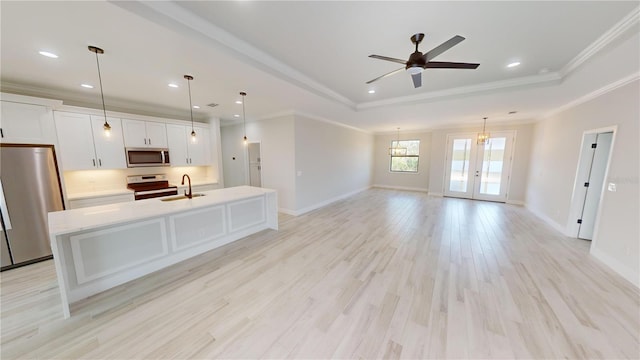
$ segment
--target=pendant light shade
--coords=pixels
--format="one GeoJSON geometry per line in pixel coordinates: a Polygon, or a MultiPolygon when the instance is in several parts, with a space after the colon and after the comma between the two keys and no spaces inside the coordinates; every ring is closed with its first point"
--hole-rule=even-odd
{"type": "Polygon", "coordinates": [[[398,126],[397,131],[397,139],[394,147],[392,143],[392,145],[389,149],[389,155],[392,156],[403,156],[407,154],[407,148],[403,147],[400,147],[399,141],[399,130],[400,128],[398,126]]]}
{"type": "Polygon", "coordinates": [[[246,92],[241,92],[239,93],[243,98],[242,102],[243,110],[243,131],[244,135],[243,140],[244,145],[247,145],[248,140],[246,134],[246,123],[245,106],[245,102],[246,92]]]}
{"type": "Polygon", "coordinates": [[[193,76],[189,75],[184,75],[184,77],[187,81],[188,82],[189,102],[190,116],[192,128],[191,134],[191,138],[192,142],[196,142],[196,133],[194,129],[193,114],[192,98],[191,96],[190,81],[193,80],[193,76]]]}
{"type": "Polygon", "coordinates": [[[88,46],[89,51],[95,53],[96,59],[97,68],[99,77],[99,81],[101,97],[103,111],[104,117],[104,122],[103,126],[104,132],[107,137],[111,135],[111,127],[107,120],[106,109],[104,99],[103,88],[102,84],[100,68],[99,63],[98,54],[104,54],[104,50],[100,48],[93,46],[88,46]]]}
{"type": "Polygon", "coordinates": [[[478,133],[477,140],[477,144],[480,145],[485,145],[489,143],[490,135],[491,134],[485,131],[486,127],[486,123],[487,117],[484,117],[483,128],[481,133],[478,133]]]}

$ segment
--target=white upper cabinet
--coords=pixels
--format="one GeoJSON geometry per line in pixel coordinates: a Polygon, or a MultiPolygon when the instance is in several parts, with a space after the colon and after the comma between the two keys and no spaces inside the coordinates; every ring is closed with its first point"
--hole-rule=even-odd
{"type": "Polygon", "coordinates": [[[192,166],[211,165],[210,152],[210,139],[209,130],[207,127],[193,126],[196,133],[195,140],[191,135],[191,126],[178,125],[172,124],[167,124],[167,134],[171,165],[174,166],[192,166]]]}
{"type": "Polygon", "coordinates": [[[117,118],[107,118],[112,129],[108,138],[103,130],[104,118],[102,117],[76,113],[55,112],[55,121],[62,162],[64,170],[111,169],[122,169],[126,168],[121,124],[121,120],[117,118]]]}
{"type": "Polygon", "coordinates": [[[91,115],[91,122],[95,151],[99,169],[121,169],[127,167],[122,132],[121,120],[118,118],[107,118],[112,130],[108,136],[103,129],[104,121],[104,117],[91,115]]]}
{"type": "Polygon", "coordinates": [[[122,122],[124,138],[124,143],[126,147],[130,147],[143,148],[147,147],[152,148],[167,148],[167,132],[164,123],[152,122],[137,120],[123,119],[122,122]]]}
{"type": "Polygon", "coordinates": [[[53,139],[48,135],[48,130],[53,134],[53,122],[52,111],[48,108],[44,106],[5,101],[1,101],[0,142],[5,143],[47,144],[53,144],[53,139]]]}

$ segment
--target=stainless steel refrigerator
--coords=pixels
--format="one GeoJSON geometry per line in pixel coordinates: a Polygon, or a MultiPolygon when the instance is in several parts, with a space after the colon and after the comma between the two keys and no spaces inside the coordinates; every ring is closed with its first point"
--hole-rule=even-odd
{"type": "Polygon", "coordinates": [[[62,191],[53,145],[43,145],[0,144],[0,222],[2,226],[0,230],[0,241],[1,249],[0,270],[4,270],[51,258],[51,251],[48,233],[48,212],[64,210],[62,191]]]}

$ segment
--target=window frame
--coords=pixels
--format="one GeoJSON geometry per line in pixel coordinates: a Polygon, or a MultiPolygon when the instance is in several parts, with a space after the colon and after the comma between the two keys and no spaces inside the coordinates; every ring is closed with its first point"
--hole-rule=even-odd
{"type": "Polygon", "coordinates": [[[398,142],[398,146],[402,146],[402,142],[410,142],[414,141],[418,142],[418,155],[395,155],[389,154],[389,173],[412,174],[418,174],[419,172],[420,145],[420,139],[406,139],[404,140],[391,140],[391,149],[394,145],[394,142],[398,142]],[[402,158],[417,158],[416,165],[416,171],[394,170],[392,169],[393,157],[402,158]]]}

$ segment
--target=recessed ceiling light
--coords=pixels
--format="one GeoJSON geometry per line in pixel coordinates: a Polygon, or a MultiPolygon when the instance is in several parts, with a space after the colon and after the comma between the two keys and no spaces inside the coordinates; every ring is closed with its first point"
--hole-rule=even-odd
{"type": "Polygon", "coordinates": [[[173,83],[169,83],[168,86],[173,88],[177,88],[179,87],[178,85],[173,83]]]}
{"type": "Polygon", "coordinates": [[[238,104],[242,104],[242,101],[240,100],[236,100],[235,103],[238,104]]]}
{"type": "Polygon", "coordinates": [[[369,94],[373,94],[377,91],[373,90],[369,90],[368,92],[369,94]]]}
{"type": "Polygon", "coordinates": [[[517,62],[513,62],[507,65],[508,68],[512,68],[520,65],[522,63],[515,61],[517,62]]]}
{"type": "Polygon", "coordinates": [[[197,105],[193,105],[194,110],[195,109],[199,109],[201,107],[197,105]]]}
{"type": "Polygon", "coordinates": [[[94,88],[95,87],[89,84],[81,84],[82,87],[90,89],[94,88]]]}
{"type": "Polygon", "coordinates": [[[240,117],[240,116],[241,115],[237,114],[232,115],[237,118],[240,117]]]}
{"type": "Polygon", "coordinates": [[[47,57],[52,58],[58,58],[58,55],[55,54],[50,52],[44,51],[39,51],[39,55],[40,54],[47,57]]]}

